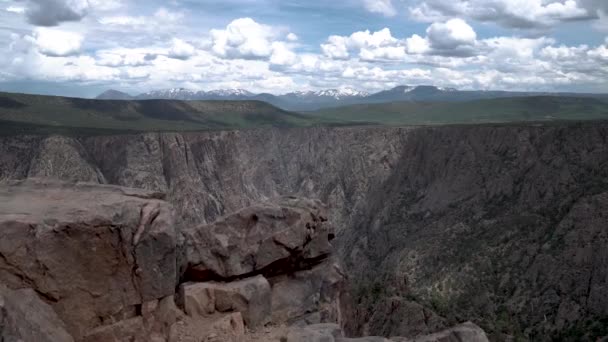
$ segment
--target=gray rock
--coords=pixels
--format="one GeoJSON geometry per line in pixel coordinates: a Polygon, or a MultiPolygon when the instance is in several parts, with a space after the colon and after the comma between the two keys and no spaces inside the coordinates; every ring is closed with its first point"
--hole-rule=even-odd
{"type": "Polygon", "coordinates": [[[241,312],[246,325],[250,328],[256,328],[262,326],[270,321],[271,307],[271,290],[270,285],[266,279],[262,276],[254,277],[228,283],[207,282],[205,283],[190,283],[182,284],[180,288],[180,295],[183,300],[184,308],[186,313],[191,316],[206,316],[211,315],[216,312],[241,312]]]}
{"type": "Polygon", "coordinates": [[[287,342],[335,342],[333,335],[319,331],[312,330],[304,328],[296,328],[291,328],[286,337],[287,342]]]}
{"type": "Polygon", "coordinates": [[[327,220],[327,212],[320,202],[286,197],[246,208],[213,223],[185,231],[187,262],[186,279],[199,281],[228,279],[253,273],[280,274],[297,271],[309,263],[316,263],[320,259],[326,258],[332,251],[329,241],[334,234],[327,220]]]}
{"type": "Polygon", "coordinates": [[[0,278],[11,288],[31,287],[49,301],[70,332],[77,340],[88,333],[91,329],[135,316],[139,305],[152,300],[172,295],[175,291],[177,275],[176,258],[176,234],[171,206],[158,198],[162,195],[148,191],[83,183],[64,183],[53,181],[30,180],[9,182],[0,187],[0,278]],[[145,218],[145,208],[151,205],[157,209],[152,217],[145,218]],[[141,234],[136,244],[134,238],[139,228],[141,234]]]}
{"type": "Polygon", "coordinates": [[[400,297],[393,297],[386,299],[381,299],[376,306],[376,311],[372,313],[369,319],[369,334],[389,336],[393,335],[410,337],[422,334],[428,334],[443,328],[446,326],[444,319],[431,310],[418,303],[404,299],[400,297]]]}
{"type": "Polygon", "coordinates": [[[0,284],[0,340],[10,342],[16,342],[20,341],[29,342],[74,342],[72,336],[67,333],[64,323],[58,317],[51,307],[40,299],[33,289],[26,289],[12,290],[0,284]]]}
{"type": "Polygon", "coordinates": [[[350,338],[340,338],[336,339],[336,342],[392,342],[392,341],[383,337],[373,336],[366,336],[368,337],[350,338]]]}
{"type": "Polygon", "coordinates": [[[338,324],[332,323],[321,323],[319,324],[313,324],[306,327],[306,329],[318,332],[322,334],[329,335],[333,336],[335,338],[339,338],[343,337],[343,333],[341,328],[338,324]]]}
{"type": "Polygon", "coordinates": [[[489,342],[488,338],[483,330],[479,327],[471,322],[466,322],[456,326],[436,333],[424,336],[419,336],[408,341],[415,342],[460,342],[464,341],[471,342],[489,342]]]}
{"type": "Polygon", "coordinates": [[[306,325],[324,322],[337,322],[339,318],[339,298],[344,285],[344,276],[338,264],[333,259],[329,259],[310,270],[301,271],[290,274],[278,276],[271,279],[272,287],[272,322],[276,324],[287,323],[287,324],[306,325]]]}
{"type": "Polygon", "coordinates": [[[121,342],[125,341],[136,342],[148,342],[150,338],[149,334],[146,330],[143,319],[142,317],[135,317],[126,320],[122,320],[116,323],[96,328],[89,332],[82,340],[88,342],[121,342]]]}
{"type": "Polygon", "coordinates": [[[36,156],[33,160],[28,172],[28,177],[37,177],[52,178],[69,181],[77,181],[99,183],[106,183],[105,179],[99,169],[87,163],[89,157],[87,152],[80,143],[72,139],[61,136],[50,136],[41,142],[40,147],[36,156]]]}

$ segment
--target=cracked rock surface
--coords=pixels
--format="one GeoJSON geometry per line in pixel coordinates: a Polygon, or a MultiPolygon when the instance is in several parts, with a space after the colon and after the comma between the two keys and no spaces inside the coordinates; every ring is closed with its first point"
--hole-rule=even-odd
{"type": "Polygon", "coordinates": [[[176,235],[171,206],[160,199],[158,193],[148,191],[93,184],[73,184],[44,180],[11,181],[0,188],[0,280],[12,289],[31,288],[49,304],[66,324],[68,332],[78,340],[93,328],[136,316],[138,309],[144,302],[174,294],[177,275],[176,254],[176,235]],[[151,204],[158,208],[158,213],[153,220],[147,221],[138,243],[134,245],[134,236],[142,218],[142,210],[151,204]]]}

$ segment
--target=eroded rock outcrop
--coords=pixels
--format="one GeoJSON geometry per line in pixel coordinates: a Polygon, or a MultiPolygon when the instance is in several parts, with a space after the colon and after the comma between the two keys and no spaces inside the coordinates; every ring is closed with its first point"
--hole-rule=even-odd
{"type": "Polygon", "coordinates": [[[162,200],[160,194],[148,191],[90,184],[71,184],[44,180],[11,181],[0,188],[0,281],[13,289],[32,288],[48,302],[66,324],[68,332],[76,339],[80,339],[94,329],[137,316],[144,303],[174,294],[177,279],[176,248],[176,235],[171,206],[162,200]]]}
{"type": "Polygon", "coordinates": [[[327,213],[320,202],[292,197],[287,197],[252,206],[220,219],[212,224],[184,230],[187,265],[185,279],[198,281],[236,279],[258,274],[269,276],[290,273],[310,267],[327,258],[331,252],[330,242],[334,237],[333,227],[328,223],[327,213]]]}
{"type": "MultiPolygon", "coordinates": [[[[244,209],[213,224],[180,230],[175,226],[172,207],[162,199],[162,194],[143,190],[83,183],[66,183],[50,180],[30,179],[23,181],[9,181],[0,186],[0,280],[12,289],[40,297],[49,304],[48,313],[57,314],[55,321],[65,325],[67,338],[83,341],[179,341],[189,338],[198,341],[202,338],[217,339],[220,335],[238,341],[243,338],[245,329],[258,329],[270,323],[338,321],[338,299],[343,278],[335,261],[331,257],[333,232],[323,205],[317,201],[294,198],[281,198],[244,209]],[[181,280],[189,280],[180,286],[179,300],[186,313],[175,305],[175,290],[181,280]],[[184,255],[187,266],[180,266],[184,255]]],[[[34,319],[32,331],[42,324],[34,319]]]]}
{"type": "Polygon", "coordinates": [[[240,210],[213,223],[184,230],[186,261],[184,280],[180,293],[186,313],[192,316],[209,316],[217,312],[241,312],[247,326],[255,329],[267,323],[278,324],[306,324],[326,322],[339,322],[339,296],[343,285],[344,277],[336,260],[332,258],[333,249],[330,242],[334,237],[333,227],[329,221],[325,207],[318,201],[289,197],[283,197],[240,210]]]}

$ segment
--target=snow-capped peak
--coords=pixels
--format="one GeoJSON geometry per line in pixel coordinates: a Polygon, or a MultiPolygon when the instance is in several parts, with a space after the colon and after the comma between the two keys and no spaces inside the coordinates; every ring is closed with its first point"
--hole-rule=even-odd
{"type": "Polygon", "coordinates": [[[219,89],[215,90],[212,90],[205,93],[209,95],[226,96],[252,96],[253,94],[246,90],[242,89],[219,89]]]}
{"type": "Polygon", "coordinates": [[[170,88],[168,89],[164,89],[147,92],[142,94],[137,97],[140,98],[150,98],[169,99],[173,99],[182,100],[187,99],[197,93],[196,92],[188,89],[182,88],[170,88]]]}
{"type": "Polygon", "coordinates": [[[338,89],[330,89],[315,91],[297,91],[286,95],[293,95],[297,97],[330,97],[339,100],[343,98],[354,97],[364,97],[369,96],[369,93],[363,91],[359,91],[352,88],[342,88],[338,89]]]}
{"type": "Polygon", "coordinates": [[[448,92],[452,92],[457,91],[457,89],[448,87],[438,87],[436,88],[440,90],[441,91],[448,92]]]}

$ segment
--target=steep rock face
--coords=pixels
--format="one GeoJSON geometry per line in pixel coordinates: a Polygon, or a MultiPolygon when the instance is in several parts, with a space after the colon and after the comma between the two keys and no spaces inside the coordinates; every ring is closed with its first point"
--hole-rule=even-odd
{"type": "Polygon", "coordinates": [[[11,181],[0,188],[0,280],[12,289],[32,288],[48,302],[66,324],[69,332],[78,340],[93,328],[134,316],[144,302],[172,295],[177,281],[176,246],[176,235],[171,205],[159,199],[159,194],[148,191],[87,184],[70,184],[47,181],[11,181]]]}
{"type": "MultiPolygon", "coordinates": [[[[296,195],[307,198],[318,198],[329,206],[329,213],[338,228],[348,226],[347,222],[360,205],[365,205],[365,196],[377,183],[390,175],[409,129],[401,128],[334,129],[317,128],[313,129],[275,129],[226,132],[171,133],[71,138],[78,144],[83,146],[86,153],[81,162],[99,169],[106,183],[166,192],[178,212],[177,217],[190,225],[212,222],[222,216],[267,199],[285,195],[296,195]]],[[[9,137],[0,139],[0,151],[6,151],[6,156],[0,159],[0,179],[26,177],[28,169],[41,144],[54,137],[9,137]],[[15,169],[26,169],[19,173],[15,169]]],[[[63,179],[60,173],[46,175],[63,179]]]]}
{"type": "MultiPolygon", "coordinates": [[[[396,172],[372,195],[369,209],[344,241],[346,266],[352,273],[353,292],[360,293],[359,300],[367,305],[346,321],[359,324],[348,329],[352,333],[365,331],[370,313],[382,309],[376,306],[377,298],[401,296],[429,306],[452,322],[469,318],[480,323],[499,339],[515,336],[537,340],[556,338],[592,339],[608,334],[603,323],[608,313],[605,302],[608,279],[606,275],[606,216],[600,213],[605,210],[608,187],[608,131],[603,124],[596,127],[585,126],[511,127],[447,127],[439,129],[422,129],[412,133],[396,172]]],[[[370,327],[369,333],[386,333],[382,326],[370,327]]]]}
{"type": "MultiPolygon", "coordinates": [[[[607,192],[608,127],[606,123],[570,124],[559,123],[544,125],[499,125],[405,128],[324,128],[176,134],[172,133],[71,138],[81,149],[82,162],[103,175],[98,181],[167,192],[182,221],[190,226],[213,222],[218,217],[278,195],[296,195],[320,199],[329,205],[330,219],[338,225],[336,243],[349,276],[351,309],[347,310],[348,334],[370,333],[391,336],[392,329],[402,329],[376,314],[375,303],[395,299],[400,303],[415,302],[445,318],[448,325],[471,319],[492,333],[494,339],[507,339],[514,335],[525,339],[560,338],[562,333],[589,339],[588,331],[600,331],[606,316],[602,299],[606,288],[603,219],[603,194],[607,192]]],[[[39,148],[48,137],[8,137],[0,139],[0,179],[26,178],[39,148]]],[[[52,172],[46,175],[62,178],[66,175],[52,172]]]]}
{"type": "Polygon", "coordinates": [[[28,177],[44,177],[53,176],[63,180],[72,181],[97,182],[105,183],[103,176],[95,166],[87,161],[88,155],[80,143],[72,139],[60,136],[54,136],[44,140],[40,146],[37,154],[33,160],[28,172],[28,177]]]}

